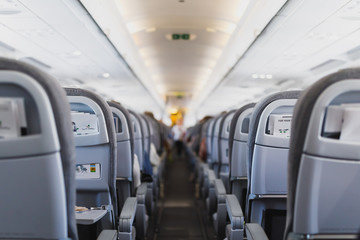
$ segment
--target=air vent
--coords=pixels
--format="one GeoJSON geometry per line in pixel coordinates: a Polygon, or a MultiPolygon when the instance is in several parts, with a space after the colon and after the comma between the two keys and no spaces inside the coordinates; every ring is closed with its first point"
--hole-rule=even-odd
{"type": "Polygon", "coordinates": [[[48,70],[51,69],[51,66],[44,63],[43,62],[32,57],[26,57],[19,59],[19,60],[30,64],[34,66],[48,70]]]}
{"type": "Polygon", "coordinates": [[[338,60],[334,59],[330,59],[330,60],[324,62],[310,69],[310,71],[317,73],[319,73],[330,70],[336,70],[342,65],[346,63],[345,61],[338,60]]]}

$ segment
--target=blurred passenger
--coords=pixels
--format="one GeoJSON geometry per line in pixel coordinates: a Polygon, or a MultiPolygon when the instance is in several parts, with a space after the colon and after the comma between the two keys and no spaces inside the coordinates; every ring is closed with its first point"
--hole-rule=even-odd
{"type": "Polygon", "coordinates": [[[211,116],[207,116],[200,120],[200,129],[199,133],[198,142],[199,145],[197,154],[203,162],[206,162],[207,157],[206,140],[206,125],[205,123],[212,118],[211,116]]]}
{"type": "Polygon", "coordinates": [[[173,145],[176,150],[177,156],[180,157],[182,153],[183,147],[183,139],[185,132],[185,128],[184,130],[182,119],[178,119],[176,122],[176,123],[172,128],[172,134],[174,142],[174,145],[173,145]]]}

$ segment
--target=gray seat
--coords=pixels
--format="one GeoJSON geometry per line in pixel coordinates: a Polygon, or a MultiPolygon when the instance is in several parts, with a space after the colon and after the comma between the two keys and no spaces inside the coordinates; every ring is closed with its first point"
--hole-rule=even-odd
{"type": "MultiPolygon", "coordinates": [[[[151,134],[151,130],[146,116],[142,115],[140,115],[141,119],[141,125],[143,130],[144,136],[144,161],[148,161],[148,164],[150,164],[150,154],[151,134]]],[[[146,206],[148,214],[151,215],[154,213],[155,207],[154,191],[156,191],[153,189],[154,183],[152,182],[148,184],[148,190],[149,194],[146,194],[146,206]]],[[[152,176],[151,174],[152,180],[154,180],[153,174],[152,176]]]]}
{"type": "Polygon", "coordinates": [[[215,189],[215,181],[218,177],[219,171],[219,138],[220,126],[222,119],[225,115],[225,113],[221,113],[220,115],[215,118],[212,130],[211,141],[212,146],[210,152],[211,152],[210,165],[208,170],[207,168],[207,173],[205,174],[204,187],[207,188],[204,192],[208,194],[205,195],[206,199],[205,202],[207,211],[209,216],[213,216],[217,208],[217,201],[215,189]]]}
{"type": "Polygon", "coordinates": [[[360,180],[359,149],[359,116],[360,90],[360,68],[343,70],[323,78],[306,90],[299,100],[294,111],[293,131],[290,142],[289,162],[288,175],[289,174],[286,230],[284,239],[334,239],[359,239],[359,222],[360,210],[359,205],[360,193],[359,184],[360,180]]]}
{"type": "MultiPolygon", "coordinates": [[[[146,199],[148,194],[151,199],[152,195],[152,191],[148,191],[148,183],[144,182],[137,189],[136,195],[138,202],[136,219],[136,225],[137,237],[144,238],[147,232],[148,224],[149,217],[148,216],[150,209],[150,207],[146,208],[146,199]]],[[[133,111],[129,110],[131,120],[133,125],[134,139],[134,151],[138,158],[141,172],[143,170],[144,152],[144,147],[143,130],[141,124],[141,117],[133,111]]]]}
{"type": "Polygon", "coordinates": [[[130,116],[133,123],[134,139],[134,152],[137,156],[139,161],[140,170],[143,171],[144,153],[144,135],[143,130],[141,124],[141,120],[139,115],[131,110],[129,110],[130,116]]]}
{"type": "Polygon", "coordinates": [[[230,125],[235,113],[235,109],[225,114],[220,124],[219,141],[219,172],[218,176],[223,182],[225,186],[226,192],[228,193],[230,192],[229,171],[230,170],[229,163],[229,143],[230,129],[230,125]]]}
{"type": "Polygon", "coordinates": [[[140,115],[141,124],[143,132],[144,143],[143,147],[144,151],[144,161],[149,161],[150,147],[150,132],[149,125],[146,119],[143,115],[140,115]],[[146,158],[148,159],[145,159],[146,158]]]}
{"type": "Polygon", "coordinates": [[[170,134],[171,129],[163,123],[159,121],[156,122],[159,126],[159,134],[161,146],[160,149],[160,160],[161,160],[160,164],[158,168],[158,183],[159,189],[158,191],[159,197],[163,198],[164,197],[165,187],[165,173],[166,169],[165,168],[167,158],[168,160],[168,155],[170,151],[170,145],[168,141],[170,134]]]}
{"type": "Polygon", "coordinates": [[[219,150],[220,134],[221,130],[220,129],[221,123],[226,114],[225,113],[221,113],[216,119],[214,123],[212,135],[212,139],[211,156],[211,169],[213,169],[217,178],[219,177],[220,167],[219,156],[219,150]]]}
{"type": "Polygon", "coordinates": [[[206,149],[207,153],[206,164],[203,165],[202,170],[202,179],[200,180],[201,182],[201,196],[204,201],[205,201],[208,196],[209,185],[208,172],[208,171],[211,166],[212,137],[212,130],[214,125],[215,119],[216,118],[211,118],[206,125],[206,149]]]}
{"type": "MultiPolygon", "coordinates": [[[[204,192],[203,192],[205,173],[208,169],[208,165],[202,158],[201,160],[201,156],[196,155],[196,152],[191,151],[191,156],[189,157],[192,157],[195,164],[194,172],[195,174],[196,193],[195,193],[197,198],[203,197],[204,192]]],[[[205,147],[206,149],[207,139],[207,133],[208,127],[212,119],[213,118],[209,118],[209,119],[202,123],[200,127],[200,133],[198,137],[199,144],[199,148],[197,154],[201,153],[200,152],[200,147],[201,143],[205,138],[205,147]]],[[[205,154],[208,155],[208,153],[205,154]]]]}
{"type": "Polygon", "coordinates": [[[236,196],[239,202],[243,212],[245,212],[246,199],[247,191],[247,162],[248,148],[247,144],[249,127],[250,119],[255,103],[249,103],[237,110],[231,122],[230,128],[229,145],[229,151],[230,173],[230,192],[236,196]]]}
{"type": "MultiPolygon", "coordinates": [[[[93,207],[98,207],[105,206],[108,212],[96,225],[96,234],[92,233],[94,226],[80,225],[79,230],[81,236],[87,236],[88,240],[94,235],[99,235],[102,229],[116,229],[116,221],[118,217],[116,190],[115,182],[116,174],[117,153],[116,136],[113,116],[108,104],[99,96],[89,91],[75,88],[65,88],[72,111],[80,112],[80,114],[88,114],[97,117],[98,129],[95,134],[81,135],[75,135],[76,155],[76,176],[77,198],[76,202],[78,206],[93,207]],[[92,166],[94,168],[90,172],[95,175],[85,175],[92,166]]],[[[75,113],[72,113],[72,117],[75,124],[78,124],[75,119],[75,113]]]]}
{"type": "MultiPolygon", "coordinates": [[[[135,192],[133,181],[133,172],[134,150],[134,136],[133,127],[129,112],[123,107],[119,104],[114,102],[108,102],[113,115],[115,126],[117,145],[116,184],[117,200],[118,210],[121,211],[123,205],[128,197],[134,196],[135,192]]],[[[120,212],[117,213],[120,215],[120,212]]]]}
{"type": "MultiPolygon", "coordinates": [[[[157,120],[152,117],[154,116],[145,115],[146,120],[147,120],[150,132],[150,143],[151,143],[155,146],[156,152],[159,156],[159,160],[163,160],[166,156],[162,155],[163,151],[163,145],[161,139],[161,135],[160,126],[157,120]]],[[[154,168],[153,175],[153,197],[155,204],[157,201],[159,196],[160,182],[160,181],[162,174],[161,170],[162,170],[160,162],[159,165],[154,168]]]]}
{"type": "Polygon", "coordinates": [[[162,152],[163,152],[163,148],[161,132],[160,125],[157,120],[151,117],[147,116],[148,120],[152,127],[151,137],[151,141],[152,141],[156,149],[159,156],[161,156],[162,152]]]}
{"type": "Polygon", "coordinates": [[[210,168],[211,165],[211,161],[212,147],[212,137],[213,129],[216,118],[217,117],[210,119],[209,122],[206,127],[206,142],[207,158],[207,162],[210,168]]]}
{"type": "Polygon", "coordinates": [[[246,209],[246,222],[261,224],[270,239],[281,239],[283,235],[285,224],[286,208],[287,186],[287,162],[289,147],[289,142],[291,117],[295,103],[300,94],[300,91],[287,91],[273,94],[262,99],[255,106],[250,121],[248,139],[248,148],[249,152],[248,159],[248,189],[246,209]]]}
{"type": "Polygon", "coordinates": [[[229,140],[230,124],[236,110],[232,110],[225,114],[224,115],[221,120],[219,130],[219,140],[218,153],[219,165],[218,172],[219,179],[216,179],[214,183],[215,192],[216,208],[216,212],[212,216],[213,220],[213,224],[218,237],[222,239],[225,237],[226,213],[225,194],[229,192],[229,163],[228,158],[229,150],[229,146],[228,142],[229,140]]]}
{"type": "MultiPolygon", "coordinates": [[[[15,137],[0,139],[0,187],[1,191],[0,204],[0,239],[78,239],[74,212],[75,200],[75,150],[71,127],[70,108],[64,91],[55,79],[30,65],[13,60],[0,58],[0,101],[5,108],[9,102],[20,107],[23,100],[24,118],[25,122],[20,122],[21,131],[15,137]]],[[[4,120],[1,127],[6,127],[4,120]]]]}

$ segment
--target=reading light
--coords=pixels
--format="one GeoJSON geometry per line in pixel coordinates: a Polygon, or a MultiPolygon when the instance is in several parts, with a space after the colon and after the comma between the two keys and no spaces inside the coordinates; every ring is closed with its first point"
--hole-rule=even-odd
{"type": "Polygon", "coordinates": [[[74,50],[76,51],[69,52],[65,54],[66,57],[71,58],[76,58],[82,55],[82,52],[78,50],[74,50]]]}
{"type": "Polygon", "coordinates": [[[106,72],[101,75],[103,78],[109,78],[110,76],[110,74],[106,72]]]}
{"type": "Polygon", "coordinates": [[[75,57],[77,57],[81,55],[83,53],[81,51],[77,50],[74,51],[70,54],[75,57]]]}

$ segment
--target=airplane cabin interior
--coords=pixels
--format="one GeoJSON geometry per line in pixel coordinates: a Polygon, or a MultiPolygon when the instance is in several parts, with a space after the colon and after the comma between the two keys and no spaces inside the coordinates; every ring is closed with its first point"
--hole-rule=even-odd
{"type": "Polygon", "coordinates": [[[88,240],[253,240],[360,239],[360,55],[360,0],[58,0],[0,0],[0,239],[88,240]]]}

